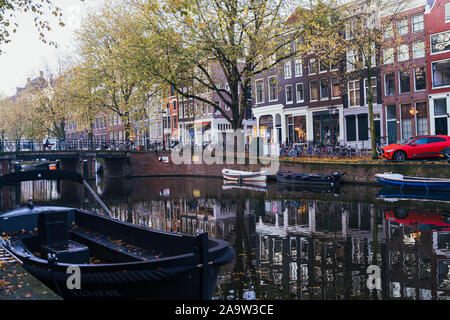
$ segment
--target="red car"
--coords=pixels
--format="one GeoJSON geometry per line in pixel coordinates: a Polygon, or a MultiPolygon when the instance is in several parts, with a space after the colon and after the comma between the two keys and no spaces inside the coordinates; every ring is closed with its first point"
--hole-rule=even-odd
{"type": "Polygon", "coordinates": [[[410,140],[403,144],[392,144],[382,148],[382,156],[388,160],[403,161],[410,159],[430,158],[435,157],[441,157],[441,153],[450,154],[450,136],[438,135],[431,135],[427,136],[420,136],[411,138],[410,140]]]}
{"type": "Polygon", "coordinates": [[[418,231],[424,231],[428,230],[437,231],[450,231],[450,217],[448,212],[444,212],[440,213],[436,212],[418,211],[410,211],[404,208],[397,208],[399,209],[389,210],[385,212],[387,221],[391,221],[407,225],[414,227],[418,231]]]}

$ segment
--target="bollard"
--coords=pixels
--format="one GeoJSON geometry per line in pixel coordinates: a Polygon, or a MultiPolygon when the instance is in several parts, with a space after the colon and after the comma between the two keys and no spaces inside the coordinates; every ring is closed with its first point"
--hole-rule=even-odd
{"type": "Polygon", "coordinates": [[[83,160],[83,179],[87,181],[88,181],[89,176],[88,175],[88,162],[87,160],[83,160]]]}
{"type": "Polygon", "coordinates": [[[19,162],[15,162],[14,165],[15,171],[16,173],[21,171],[22,169],[22,168],[19,162]]]}
{"type": "Polygon", "coordinates": [[[201,268],[201,277],[202,281],[201,290],[202,299],[205,300],[208,295],[208,281],[207,283],[208,278],[209,264],[208,266],[209,258],[208,254],[209,252],[208,237],[208,233],[203,233],[199,235],[194,239],[194,245],[197,249],[200,256],[201,268]]]}

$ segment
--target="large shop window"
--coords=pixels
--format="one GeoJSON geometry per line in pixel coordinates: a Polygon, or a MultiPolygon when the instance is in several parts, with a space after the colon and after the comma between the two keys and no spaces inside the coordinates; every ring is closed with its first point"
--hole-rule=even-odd
{"type": "Polygon", "coordinates": [[[356,141],[356,119],[355,115],[350,115],[352,116],[346,116],[346,122],[347,134],[347,138],[346,136],[348,142],[356,141]]]}
{"type": "Polygon", "coordinates": [[[288,116],[288,138],[289,142],[298,143],[306,143],[306,116],[288,116]]]}
{"type": "Polygon", "coordinates": [[[368,114],[358,114],[358,140],[361,141],[365,141],[369,140],[368,121],[368,114]]]}
{"type": "Polygon", "coordinates": [[[433,87],[439,87],[446,86],[450,85],[450,60],[445,60],[447,61],[443,61],[432,63],[432,67],[433,87]]]}
{"type": "Polygon", "coordinates": [[[339,136],[339,114],[331,114],[326,111],[322,112],[318,112],[315,114],[313,114],[313,125],[314,139],[314,143],[318,144],[331,145],[331,144],[335,145],[339,136]]]}

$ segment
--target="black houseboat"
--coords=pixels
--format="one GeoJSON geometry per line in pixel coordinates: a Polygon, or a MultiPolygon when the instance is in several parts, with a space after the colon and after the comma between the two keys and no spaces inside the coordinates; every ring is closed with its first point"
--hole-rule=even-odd
{"type": "MultiPolygon", "coordinates": [[[[196,237],[159,231],[121,221],[102,215],[75,208],[55,207],[35,207],[30,201],[27,207],[17,209],[0,215],[0,244],[20,261],[25,269],[65,299],[138,299],[185,300],[210,299],[213,294],[221,266],[231,261],[234,256],[234,251],[226,241],[208,238],[207,232],[196,237]],[[75,271],[79,271],[79,287],[74,289],[68,282],[75,271]]],[[[68,178],[88,185],[79,174],[73,172],[40,170],[10,174],[0,177],[0,185],[29,180],[52,180],[68,178]]]]}

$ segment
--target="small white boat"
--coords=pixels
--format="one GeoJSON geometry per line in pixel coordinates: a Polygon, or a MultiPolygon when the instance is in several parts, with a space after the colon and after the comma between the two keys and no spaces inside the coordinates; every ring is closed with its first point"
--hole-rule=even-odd
{"type": "Polygon", "coordinates": [[[242,183],[253,182],[265,182],[267,178],[267,171],[254,172],[242,171],[227,169],[223,169],[222,172],[224,179],[227,180],[234,181],[242,183]]]}
{"type": "Polygon", "coordinates": [[[240,189],[245,189],[255,191],[261,191],[266,192],[267,190],[267,185],[265,181],[257,182],[237,183],[239,182],[228,180],[224,180],[224,183],[222,187],[223,190],[240,189]]]}

